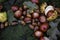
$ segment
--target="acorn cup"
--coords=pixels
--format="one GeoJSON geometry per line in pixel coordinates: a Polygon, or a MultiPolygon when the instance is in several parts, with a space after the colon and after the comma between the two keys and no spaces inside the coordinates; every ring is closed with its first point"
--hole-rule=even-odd
{"type": "Polygon", "coordinates": [[[54,7],[50,5],[46,7],[45,12],[46,17],[47,15],[47,20],[49,21],[53,21],[54,20],[58,17],[58,13],[57,12],[54,8],[54,7]]]}

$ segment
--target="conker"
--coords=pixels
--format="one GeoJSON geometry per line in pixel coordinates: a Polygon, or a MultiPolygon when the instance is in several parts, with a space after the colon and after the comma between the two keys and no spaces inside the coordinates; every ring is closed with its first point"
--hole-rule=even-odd
{"type": "Polygon", "coordinates": [[[22,15],[22,12],[19,10],[15,12],[14,16],[19,19],[22,15]]]}
{"type": "Polygon", "coordinates": [[[45,40],[44,37],[40,37],[40,40],[45,40]]]}
{"type": "Polygon", "coordinates": [[[1,30],[2,29],[4,28],[4,24],[2,22],[0,25],[1,30]]]}
{"type": "Polygon", "coordinates": [[[25,17],[24,20],[26,23],[30,23],[31,22],[31,18],[29,17],[25,17]]]}
{"type": "Polygon", "coordinates": [[[34,26],[31,24],[29,24],[29,27],[32,29],[34,29],[34,26]]]}
{"type": "Polygon", "coordinates": [[[39,0],[30,0],[34,3],[39,3],[39,0]]]}
{"type": "Polygon", "coordinates": [[[45,37],[40,37],[40,40],[49,40],[49,38],[45,37]]]}
{"type": "Polygon", "coordinates": [[[42,32],[46,32],[48,29],[48,23],[43,23],[45,24],[41,24],[40,29],[42,32]]]}
{"type": "Polygon", "coordinates": [[[34,27],[34,31],[36,31],[40,28],[37,26],[36,26],[34,27]]]}
{"type": "Polygon", "coordinates": [[[46,17],[42,15],[42,16],[39,17],[40,22],[42,23],[47,22],[47,21],[46,17]]]}
{"type": "Polygon", "coordinates": [[[42,37],[43,35],[44,34],[40,31],[37,31],[34,33],[36,37],[42,37]]]}
{"type": "Polygon", "coordinates": [[[4,5],[0,4],[0,10],[4,7],[2,6],[4,5]]]}
{"type": "Polygon", "coordinates": [[[18,6],[14,5],[11,7],[12,12],[13,11],[17,11],[19,9],[18,6]]]}
{"type": "Polygon", "coordinates": [[[32,14],[33,18],[39,18],[39,13],[36,12],[32,14]]]}

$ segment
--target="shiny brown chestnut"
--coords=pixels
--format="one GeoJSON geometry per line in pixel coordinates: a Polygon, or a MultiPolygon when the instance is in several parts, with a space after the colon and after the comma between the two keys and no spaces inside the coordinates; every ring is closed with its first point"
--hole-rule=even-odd
{"type": "Polygon", "coordinates": [[[14,13],[14,18],[15,16],[18,20],[22,15],[22,12],[19,10],[14,13]]]}
{"type": "Polygon", "coordinates": [[[15,5],[14,4],[11,8],[11,10],[15,12],[16,11],[20,8],[19,7],[15,5]]]}
{"type": "Polygon", "coordinates": [[[37,31],[33,34],[35,34],[35,36],[39,38],[43,36],[43,33],[41,31],[37,31]]]}
{"type": "Polygon", "coordinates": [[[39,18],[39,13],[35,12],[32,14],[33,19],[34,18],[39,18]]]}
{"type": "Polygon", "coordinates": [[[47,31],[49,26],[48,27],[48,23],[44,23],[40,25],[40,29],[42,32],[46,32],[47,31]]]}

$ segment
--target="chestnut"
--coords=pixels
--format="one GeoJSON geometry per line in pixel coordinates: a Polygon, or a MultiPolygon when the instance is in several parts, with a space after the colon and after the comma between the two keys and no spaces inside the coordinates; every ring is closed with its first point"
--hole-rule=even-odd
{"type": "Polygon", "coordinates": [[[36,26],[37,24],[38,23],[32,22],[32,25],[36,26]]]}
{"type": "Polygon", "coordinates": [[[39,26],[35,26],[34,29],[34,31],[37,31],[39,28],[39,26]]]}
{"type": "Polygon", "coordinates": [[[18,19],[22,16],[22,12],[19,10],[14,13],[14,17],[18,18],[18,19]]]}
{"type": "Polygon", "coordinates": [[[29,17],[25,17],[24,20],[26,23],[30,23],[31,22],[31,18],[29,17]]]}
{"type": "Polygon", "coordinates": [[[49,26],[48,27],[48,23],[44,23],[40,25],[40,29],[42,32],[46,32],[47,31],[49,26]]]}
{"type": "Polygon", "coordinates": [[[44,37],[40,37],[40,40],[45,40],[44,37]]]}
{"type": "Polygon", "coordinates": [[[4,25],[6,27],[10,24],[7,22],[5,22],[4,25]]]}
{"type": "Polygon", "coordinates": [[[27,6],[25,5],[23,5],[23,9],[26,10],[27,8],[27,6]]]}
{"type": "Polygon", "coordinates": [[[11,10],[15,12],[16,11],[20,8],[19,7],[15,5],[14,4],[11,8],[11,10]]]}
{"type": "Polygon", "coordinates": [[[34,29],[34,26],[31,24],[29,24],[29,27],[32,29],[34,29]]]}
{"type": "Polygon", "coordinates": [[[17,25],[18,23],[16,20],[14,21],[12,21],[10,25],[17,25]]]}
{"type": "Polygon", "coordinates": [[[2,6],[4,5],[0,4],[0,10],[4,7],[2,6]]]}
{"type": "Polygon", "coordinates": [[[39,3],[39,0],[30,0],[34,3],[39,3]]]}
{"type": "Polygon", "coordinates": [[[43,33],[41,31],[37,31],[34,33],[37,38],[38,36],[38,38],[43,36],[43,33]]]}
{"type": "Polygon", "coordinates": [[[27,12],[25,11],[23,11],[23,15],[26,16],[27,12]]]}
{"type": "Polygon", "coordinates": [[[35,12],[32,14],[33,19],[34,18],[39,18],[39,13],[35,12]]]}
{"type": "Polygon", "coordinates": [[[27,24],[22,20],[20,23],[23,25],[27,24]]]}
{"type": "Polygon", "coordinates": [[[47,20],[45,16],[43,15],[42,14],[39,18],[40,22],[43,23],[47,22],[47,20]]]}
{"type": "Polygon", "coordinates": [[[45,37],[41,37],[40,40],[49,40],[49,38],[45,37]]]}
{"type": "Polygon", "coordinates": [[[23,11],[22,7],[20,7],[19,10],[22,11],[23,11]]]}
{"type": "Polygon", "coordinates": [[[4,24],[2,22],[0,25],[1,30],[2,29],[4,28],[4,24]]]}

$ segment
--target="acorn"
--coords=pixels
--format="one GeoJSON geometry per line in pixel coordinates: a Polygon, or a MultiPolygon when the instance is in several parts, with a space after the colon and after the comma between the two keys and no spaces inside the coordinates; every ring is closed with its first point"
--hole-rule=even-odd
{"type": "Polygon", "coordinates": [[[2,22],[0,25],[1,30],[2,29],[4,28],[4,24],[2,22]]]}
{"type": "Polygon", "coordinates": [[[30,0],[34,3],[39,3],[39,0],[30,0]]]}
{"type": "Polygon", "coordinates": [[[27,24],[22,20],[21,23],[23,25],[27,24]]]}
{"type": "Polygon", "coordinates": [[[48,27],[48,23],[45,23],[40,25],[40,29],[42,32],[46,32],[47,31],[49,26],[48,27]]]}
{"type": "Polygon", "coordinates": [[[27,6],[25,5],[23,5],[23,9],[26,10],[27,8],[27,6]]]}
{"type": "Polygon", "coordinates": [[[40,26],[41,24],[42,23],[38,22],[37,25],[40,26]]]}
{"type": "Polygon", "coordinates": [[[3,7],[2,4],[0,4],[0,11],[3,7]]]}
{"type": "Polygon", "coordinates": [[[15,21],[14,21],[10,24],[13,25],[17,25],[19,23],[15,21]]]}
{"type": "Polygon", "coordinates": [[[49,38],[45,37],[40,37],[40,40],[49,40],[49,38]]]}
{"type": "Polygon", "coordinates": [[[45,16],[43,15],[39,17],[40,22],[43,23],[47,22],[47,20],[45,16]]]}
{"type": "Polygon", "coordinates": [[[6,27],[10,24],[7,22],[5,22],[4,25],[6,27]]]}
{"type": "Polygon", "coordinates": [[[31,24],[29,24],[29,27],[32,29],[34,29],[34,26],[31,24]]]}
{"type": "Polygon", "coordinates": [[[36,26],[37,24],[33,18],[31,24],[32,22],[32,25],[36,26]]]}
{"type": "Polygon", "coordinates": [[[39,18],[39,13],[35,12],[32,14],[33,19],[34,18],[39,18]]]}
{"type": "Polygon", "coordinates": [[[41,31],[37,31],[34,33],[37,38],[38,36],[38,38],[43,36],[43,33],[41,31]]]}
{"type": "Polygon", "coordinates": [[[35,12],[40,13],[39,9],[36,9],[35,12]]]}
{"type": "Polygon", "coordinates": [[[36,26],[37,24],[38,23],[32,22],[32,25],[36,26]]]}
{"type": "Polygon", "coordinates": [[[26,23],[30,23],[31,22],[31,18],[29,17],[25,17],[24,20],[26,23]]]}
{"type": "Polygon", "coordinates": [[[22,11],[23,11],[22,7],[20,7],[19,10],[22,11]]]}
{"type": "Polygon", "coordinates": [[[11,10],[15,12],[16,11],[20,8],[19,7],[15,5],[14,4],[11,8],[11,10]]]}
{"type": "Polygon", "coordinates": [[[35,26],[34,29],[34,31],[37,31],[39,28],[39,26],[35,26]]]}
{"type": "Polygon", "coordinates": [[[40,37],[40,40],[45,40],[44,37],[40,37]]]}
{"type": "Polygon", "coordinates": [[[22,16],[22,12],[19,10],[14,13],[14,17],[18,19],[22,16]]]}
{"type": "Polygon", "coordinates": [[[23,12],[24,17],[27,13],[26,11],[23,11],[23,12]]]}

